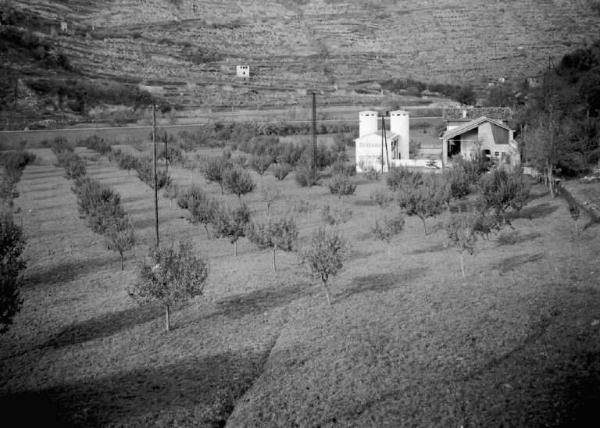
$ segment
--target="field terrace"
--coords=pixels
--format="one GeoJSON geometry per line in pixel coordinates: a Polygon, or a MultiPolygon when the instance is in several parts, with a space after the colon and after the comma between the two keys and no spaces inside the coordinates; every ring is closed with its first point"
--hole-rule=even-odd
{"type": "MultiPolygon", "coordinates": [[[[171,333],[162,332],[162,309],[136,306],[125,291],[135,278],[136,262],[153,242],[152,191],[133,174],[120,170],[93,151],[76,149],[88,162],[88,174],[119,191],[125,210],[131,215],[140,242],[120,272],[119,255],[107,251],[103,238],[92,233],[78,214],[75,197],[49,149],[35,149],[39,161],[25,169],[16,201],[28,240],[24,305],[11,330],[0,338],[0,402],[7,418],[24,406],[36,411],[15,414],[24,425],[57,421],[64,426],[384,426],[485,426],[505,424],[519,426],[574,426],[593,414],[600,391],[600,302],[598,225],[591,224],[577,239],[565,201],[550,198],[540,185],[533,185],[531,200],[512,226],[520,233],[514,245],[501,245],[496,236],[478,242],[476,256],[467,257],[467,278],[461,278],[457,252],[444,246],[445,234],[441,230],[425,237],[420,220],[408,217],[405,229],[389,246],[370,237],[369,228],[386,213],[369,200],[370,192],[386,185],[359,177],[357,193],[340,201],[323,186],[299,188],[291,176],[279,183],[268,173],[256,182],[280,187],[283,197],[274,204],[274,215],[294,214],[299,224],[301,247],[321,224],[320,209],[326,204],[346,206],[354,212],[351,221],[338,227],[352,245],[350,260],[332,285],[333,305],[328,307],[321,288],[308,277],[294,254],[278,253],[279,272],[271,272],[269,251],[259,251],[243,238],[236,258],[227,240],[208,239],[202,227],[189,224],[183,211],[163,198],[159,200],[162,245],[187,237],[211,265],[206,294],[173,312],[171,333]]],[[[178,184],[197,183],[215,197],[221,198],[218,186],[206,183],[196,172],[179,167],[170,168],[178,184]]],[[[265,207],[257,191],[244,197],[256,218],[264,218],[265,207]]],[[[216,150],[199,150],[198,155],[218,155],[216,150]]],[[[236,197],[224,196],[230,205],[239,203],[236,197]]]]}
{"type": "Polygon", "coordinates": [[[163,86],[176,86],[168,95],[172,100],[184,105],[197,105],[202,102],[234,104],[231,91],[224,91],[223,86],[232,86],[242,93],[237,95],[244,100],[246,89],[277,92],[279,97],[271,96],[270,103],[286,104],[297,89],[318,88],[354,88],[354,82],[369,80],[381,81],[391,77],[411,77],[430,82],[482,83],[502,77],[517,80],[536,74],[545,68],[550,56],[556,58],[597,37],[600,19],[584,2],[546,1],[481,2],[452,0],[387,1],[383,2],[318,0],[303,2],[288,1],[272,2],[207,1],[117,0],[106,2],[79,0],[73,2],[43,1],[34,3],[16,0],[14,4],[50,19],[66,20],[79,30],[75,34],[60,34],[55,38],[77,69],[90,76],[137,82],[159,82],[163,86]],[[250,64],[252,77],[248,84],[235,79],[236,64],[250,64]]]}

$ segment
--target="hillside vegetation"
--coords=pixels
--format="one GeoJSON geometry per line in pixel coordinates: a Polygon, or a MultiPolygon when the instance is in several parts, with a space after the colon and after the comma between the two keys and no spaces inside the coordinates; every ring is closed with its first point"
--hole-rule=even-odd
{"type": "MultiPolygon", "coordinates": [[[[369,83],[411,77],[428,82],[481,84],[500,78],[519,79],[539,73],[547,63],[549,56],[558,57],[596,37],[600,28],[600,15],[595,1],[525,1],[484,2],[451,0],[383,1],[327,0],[232,1],[152,0],[71,1],[45,0],[39,1],[13,0],[4,2],[3,8],[20,11],[22,16],[16,26],[34,29],[36,35],[43,38],[53,56],[44,55],[44,67],[54,66],[58,77],[65,74],[63,58],[67,60],[68,68],[87,78],[114,80],[142,88],[182,106],[249,105],[293,104],[305,89],[315,87],[336,92],[330,96],[342,103],[350,101],[349,94],[374,88],[369,83]],[[250,64],[252,77],[248,82],[235,79],[235,66],[239,64],[250,64]]],[[[3,71],[9,74],[22,71],[24,59],[2,63],[3,71]]],[[[40,70],[28,66],[28,74],[39,74],[40,70]]]]}

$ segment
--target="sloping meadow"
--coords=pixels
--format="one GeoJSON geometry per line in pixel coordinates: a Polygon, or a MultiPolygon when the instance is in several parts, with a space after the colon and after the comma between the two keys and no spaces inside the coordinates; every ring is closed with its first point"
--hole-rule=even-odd
{"type": "MultiPolygon", "coordinates": [[[[600,391],[600,294],[597,225],[577,235],[565,201],[551,198],[536,184],[527,207],[511,222],[516,231],[510,239],[498,239],[498,234],[478,241],[475,256],[466,256],[466,278],[461,277],[458,252],[445,246],[445,232],[438,230],[425,237],[420,220],[408,217],[403,232],[389,244],[374,240],[369,231],[377,220],[395,208],[380,209],[368,196],[386,184],[359,179],[356,194],[340,201],[323,186],[299,188],[291,176],[280,182],[269,173],[253,177],[261,185],[278,186],[282,196],[273,204],[271,216],[293,215],[298,221],[301,247],[321,224],[321,207],[338,205],[353,211],[349,222],[336,226],[353,248],[341,274],[331,282],[332,306],[327,305],[323,290],[306,273],[295,254],[278,254],[278,273],[271,271],[269,250],[258,250],[242,238],[238,256],[233,258],[228,240],[208,239],[202,227],[188,223],[187,212],[160,198],[161,237],[166,245],[183,238],[191,239],[197,252],[209,260],[210,272],[205,296],[180,307],[173,314],[173,331],[163,334],[161,307],[138,307],[127,295],[127,286],[135,280],[136,264],[153,240],[152,191],[135,176],[117,168],[103,156],[77,149],[87,161],[87,174],[117,190],[140,238],[121,273],[118,255],[107,251],[103,239],[89,230],[77,212],[75,197],[48,150],[40,149],[41,164],[26,167],[20,184],[18,200],[29,244],[24,306],[10,332],[0,338],[0,399],[3,409],[26,424],[59,422],[63,426],[390,426],[554,426],[575,425],[591,413],[600,391]],[[19,412],[24,404],[36,412],[19,412]]],[[[171,170],[177,182],[200,184],[212,197],[222,198],[218,184],[207,184],[199,174],[177,166],[171,170]]],[[[264,218],[266,208],[257,191],[244,196],[255,218],[264,218]]],[[[235,196],[223,196],[229,204],[240,204],[235,196]]],[[[442,217],[429,220],[433,230],[442,217]]]]}

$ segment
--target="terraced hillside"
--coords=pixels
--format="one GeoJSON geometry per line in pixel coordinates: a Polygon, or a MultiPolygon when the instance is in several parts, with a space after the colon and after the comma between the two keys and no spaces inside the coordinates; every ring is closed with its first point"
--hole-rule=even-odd
{"type": "Polygon", "coordinates": [[[394,77],[412,77],[424,81],[480,84],[500,78],[518,79],[537,74],[545,67],[550,56],[557,58],[576,47],[596,38],[600,29],[600,17],[591,0],[521,0],[484,2],[472,0],[283,0],[276,1],[256,0],[68,0],[13,0],[14,7],[29,11],[51,22],[66,22],[68,31],[58,31],[52,36],[76,68],[87,75],[138,83],[183,105],[261,103],[288,103],[306,88],[336,89],[341,97],[345,88],[355,89],[357,82],[376,81],[394,77]],[[236,64],[250,64],[252,77],[248,83],[235,79],[236,64]]]}

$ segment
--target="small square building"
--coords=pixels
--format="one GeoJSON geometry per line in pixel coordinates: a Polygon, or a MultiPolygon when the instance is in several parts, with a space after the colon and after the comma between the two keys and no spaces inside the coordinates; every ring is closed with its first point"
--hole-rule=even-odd
{"type": "Polygon", "coordinates": [[[247,79],[250,77],[250,67],[247,65],[237,65],[236,68],[236,76],[240,78],[247,79]]]}

